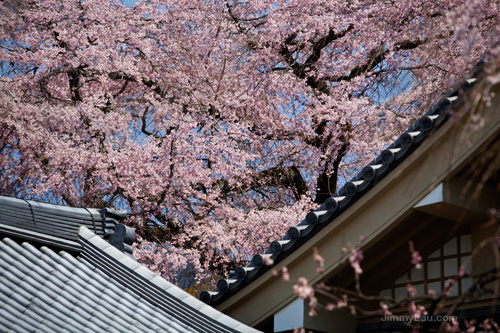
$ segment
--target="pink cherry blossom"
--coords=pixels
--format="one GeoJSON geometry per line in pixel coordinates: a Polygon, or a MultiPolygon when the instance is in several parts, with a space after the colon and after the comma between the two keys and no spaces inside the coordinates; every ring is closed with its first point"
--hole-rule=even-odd
{"type": "Polygon", "coordinates": [[[314,291],[313,287],[309,285],[307,279],[303,277],[301,277],[296,284],[293,285],[293,289],[296,295],[299,297],[304,299],[309,298],[314,296],[314,291]]]}
{"type": "Polygon", "coordinates": [[[413,241],[409,241],[409,247],[411,255],[411,264],[417,268],[418,269],[422,268],[421,267],[421,264],[422,258],[418,251],[415,250],[413,241]]]}
{"type": "Polygon", "coordinates": [[[384,303],[381,303],[380,305],[381,311],[381,315],[384,316],[391,316],[392,314],[392,313],[389,309],[388,305],[384,303]]]}
{"type": "Polygon", "coordinates": [[[351,250],[351,256],[349,257],[349,261],[356,274],[362,274],[363,271],[360,265],[360,262],[364,259],[362,251],[359,249],[354,248],[352,249],[351,250]]]}
{"type": "MultiPolygon", "coordinates": [[[[352,177],[384,147],[416,120],[487,52],[491,54],[485,82],[498,83],[500,12],[496,1],[403,0],[390,2],[282,0],[243,1],[163,0],[138,1],[62,0],[25,1],[0,2],[0,76],[0,194],[83,207],[111,207],[127,209],[131,217],[125,222],[135,228],[139,236],[134,255],[161,275],[183,286],[184,281],[212,281],[214,272],[225,275],[228,267],[247,263],[255,254],[265,252],[272,241],[277,240],[352,177]]],[[[361,251],[352,254],[351,266],[361,275],[361,251]]]]}
{"type": "Polygon", "coordinates": [[[319,253],[318,249],[316,248],[317,247],[313,248],[313,257],[318,267],[317,266],[317,271],[318,273],[322,273],[324,270],[324,259],[319,253]]]}
{"type": "Polygon", "coordinates": [[[465,268],[462,264],[459,268],[458,275],[459,278],[463,278],[464,277],[466,273],[465,270],[465,268]]]}
{"type": "Polygon", "coordinates": [[[290,277],[287,267],[283,267],[282,270],[282,278],[283,282],[288,283],[290,281],[290,277]]]}

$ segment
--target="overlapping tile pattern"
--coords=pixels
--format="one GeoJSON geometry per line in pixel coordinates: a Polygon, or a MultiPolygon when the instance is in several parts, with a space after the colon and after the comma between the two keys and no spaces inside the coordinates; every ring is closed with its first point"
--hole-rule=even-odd
{"type": "Polygon", "coordinates": [[[117,249],[85,227],[81,227],[77,237],[82,249],[81,255],[76,258],[67,252],[61,251],[57,253],[47,247],[36,248],[28,242],[20,244],[8,238],[0,239],[0,332],[257,332],[252,329],[213,309],[150,271],[136,262],[133,258],[117,249]]]}
{"type": "Polygon", "coordinates": [[[215,332],[258,332],[223,314],[160,277],[135,261],[131,255],[135,235],[134,230],[119,223],[126,213],[109,209],[102,210],[66,207],[0,196],[0,332],[215,332]]]}
{"type": "Polygon", "coordinates": [[[118,223],[126,217],[126,211],[110,209],[75,208],[9,197],[0,196],[0,233],[21,239],[28,240],[70,251],[78,251],[82,249],[77,241],[77,233],[80,226],[86,226],[97,234],[105,238],[109,238],[111,243],[126,252],[132,253],[132,244],[135,239],[135,232],[130,228],[118,223]]]}
{"type": "Polygon", "coordinates": [[[218,281],[216,290],[201,292],[200,299],[206,303],[215,306],[232,296],[271,268],[265,265],[265,257],[269,257],[276,264],[282,260],[316,234],[321,231],[323,227],[331,222],[344,211],[378,183],[382,179],[394,169],[414,151],[428,135],[435,130],[450,117],[450,110],[456,109],[464,100],[465,95],[475,83],[481,71],[484,62],[480,62],[470,72],[467,79],[462,80],[394,142],[370,163],[366,166],[350,181],[324,203],[316,211],[308,213],[303,221],[296,226],[289,229],[284,237],[271,243],[269,248],[265,253],[256,255],[252,258],[251,263],[244,267],[239,267],[231,273],[229,279],[222,278],[218,281]]]}

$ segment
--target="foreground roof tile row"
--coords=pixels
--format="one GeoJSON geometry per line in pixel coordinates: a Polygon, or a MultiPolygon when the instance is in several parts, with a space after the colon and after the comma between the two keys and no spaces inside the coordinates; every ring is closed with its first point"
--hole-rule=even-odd
{"type": "MultiPolygon", "coordinates": [[[[258,332],[253,329],[225,315],[180,289],[136,262],[134,258],[118,244],[102,239],[104,227],[100,229],[87,217],[95,211],[30,202],[28,206],[20,199],[0,197],[0,332],[7,332],[258,332]],[[54,229],[46,228],[39,212],[32,214],[32,206],[40,206],[47,221],[56,221],[54,229]],[[74,233],[68,232],[78,223],[82,224],[74,233]],[[75,246],[68,248],[64,242],[70,242],[75,246]]],[[[115,228],[122,224],[116,223],[109,239],[115,234],[126,234],[126,229],[115,228]]],[[[103,222],[97,219],[102,215],[99,211],[94,221],[103,222]]],[[[109,210],[110,215],[117,213],[109,210]]]]}

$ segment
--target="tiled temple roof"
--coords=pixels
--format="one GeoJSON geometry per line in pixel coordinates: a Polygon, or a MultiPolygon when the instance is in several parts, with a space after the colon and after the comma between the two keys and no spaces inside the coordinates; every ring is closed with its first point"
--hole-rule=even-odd
{"type": "Polygon", "coordinates": [[[7,332],[258,332],[253,329],[221,313],[170,283],[140,264],[130,255],[131,245],[135,237],[133,230],[118,223],[123,214],[119,211],[64,207],[12,198],[0,197],[0,332],[7,332]]]}
{"type": "Polygon", "coordinates": [[[327,225],[331,223],[354,203],[377,184],[411,154],[429,135],[450,118],[452,110],[456,109],[465,101],[464,97],[476,82],[481,73],[484,61],[480,61],[470,72],[468,76],[457,84],[419,119],[412,125],[394,142],[371,162],[367,165],[352,179],[343,186],[339,191],[329,198],[316,210],[307,214],[304,220],[294,227],[290,228],[282,238],[271,243],[268,250],[262,254],[256,254],[248,265],[239,267],[231,273],[229,279],[223,278],[218,281],[216,291],[203,291],[200,295],[200,299],[206,303],[215,306],[223,302],[251,283],[285,258],[318,233],[327,225]],[[273,265],[269,266],[265,265],[266,257],[272,259],[273,265]]]}

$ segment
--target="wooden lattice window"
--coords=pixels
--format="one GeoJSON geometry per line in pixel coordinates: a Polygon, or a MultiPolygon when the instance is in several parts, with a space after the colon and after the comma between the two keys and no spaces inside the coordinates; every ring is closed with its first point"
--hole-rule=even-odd
{"type": "MultiPolygon", "coordinates": [[[[447,280],[457,276],[460,266],[464,267],[466,273],[471,273],[472,266],[471,257],[472,248],[471,243],[471,234],[456,236],[424,259],[420,269],[414,268],[394,281],[391,287],[381,291],[380,296],[397,298],[403,298],[408,296],[407,291],[407,285],[409,280],[416,289],[418,294],[427,294],[432,289],[436,294],[440,294],[444,289],[447,280]]],[[[472,286],[472,279],[468,277],[462,279],[455,284],[450,292],[449,296],[458,296],[472,286]]]]}

